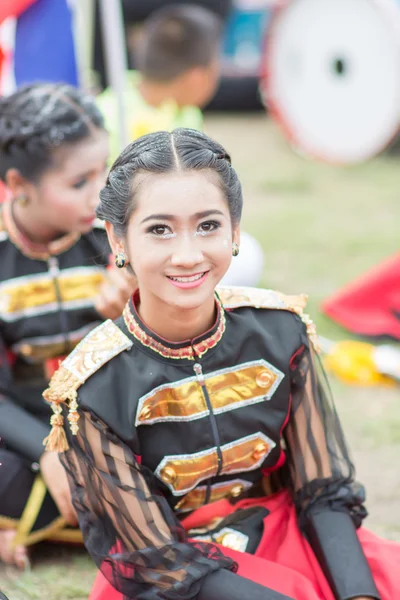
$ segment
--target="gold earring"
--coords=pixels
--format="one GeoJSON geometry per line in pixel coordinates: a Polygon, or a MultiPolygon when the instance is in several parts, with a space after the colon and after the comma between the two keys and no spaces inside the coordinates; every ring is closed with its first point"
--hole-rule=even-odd
{"type": "Polygon", "coordinates": [[[239,247],[237,243],[233,243],[232,246],[232,256],[234,257],[238,256],[239,252],[239,247]]]}
{"type": "Polygon", "coordinates": [[[124,253],[122,252],[120,252],[116,254],[115,259],[115,265],[120,269],[125,267],[127,263],[127,259],[124,253]]]}
{"type": "Polygon", "coordinates": [[[22,207],[26,207],[29,203],[29,199],[27,195],[25,194],[19,194],[15,199],[16,202],[22,207]]]}

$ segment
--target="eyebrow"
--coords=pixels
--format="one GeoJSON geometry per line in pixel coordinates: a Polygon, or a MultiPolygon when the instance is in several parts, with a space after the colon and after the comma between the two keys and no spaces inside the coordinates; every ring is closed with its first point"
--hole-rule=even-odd
{"type": "MultiPolygon", "coordinates": [[[[159,214],[154,214],[150,215],[141,221],[141,224],[151,220],[160,220],[173,221],[177,219],[177,217],[171,214],[161,213],[157,213],[159,214]]],[[[191,218],[199,219],[207,217],[213,215],[219,215],[224,216],[223,212],[217,209],[213,209],[209,210],[196,213],[191,218]]]]}

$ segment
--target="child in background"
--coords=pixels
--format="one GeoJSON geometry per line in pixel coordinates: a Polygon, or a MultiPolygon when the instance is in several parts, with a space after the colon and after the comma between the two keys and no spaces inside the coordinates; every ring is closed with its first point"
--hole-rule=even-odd
{"type": "Polygon", "coordinates": [[[0,178],[6,186],[7,194],[0,211],[0,430],[0,560],[23,568],[28,562],[26,544],[43,539],[52,534],[61,514],[72,525],[74,518],[67,481],[56,453],[44,453],[43,439],[49,432],[49,409],[41,396],[52,370],[90,330],[103,321],[119,316],[134,286],[133,278],[121,276],[121,271],[109,265],[109,248],[104,229],[95,221],[99,190],[103,187],[108,156],[108,137],[101,114],[92,98],[69,85],[48,83],[27,86],[0,100],[0,178]]]}
{"type": "MultiPolygon", "coordinates": [[[[129,72],[127,76],[125,99],[128,117],[129,139],[133,140],[148,133],[160,130],[171,130],[177,127],[186,127],[194,129],[202,129],[203,119],[201,109],[212,97],[219,81],[219,51],[222,27],[220,18],[212,12],[198,6],[188,5],[176,5],[166,7],[155,12],[146,20],[136,46],[135,61],[138,70],[129,72]]],[[[106,125],[111,137],[111,157],[113,161],[119,152],[117,103],[113,90],[109,88],[98,96],[98,105],[104,116],[106,125]]]]}

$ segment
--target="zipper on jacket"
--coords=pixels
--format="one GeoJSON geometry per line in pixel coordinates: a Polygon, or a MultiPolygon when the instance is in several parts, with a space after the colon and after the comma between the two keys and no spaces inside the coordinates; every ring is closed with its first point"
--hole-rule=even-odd
{"type": "Polygon", "coordinates": [[[69,337],[69,331],[67,314],[63,308],[62,303],[62,296],[60,287],[59,282],[59,276],[60,272],[58,259],[54,256],[50,256],[48,260],[48,265],[49,273],[52,278],[53,282],[58,306],[59,312],[60,323],[61,333],[64,336],[65,352],[69,353],[72,348],[69,337]]]}
{"type": "Polygon", "coordinates": [[[223,463],[223,459],[221,449],[221,445],[220,438],[216,421],[209,395],[205,382],[201,364],[197,362],[193,365],[193,369],[196,375],[197,380],[200,385],[208,408],[210,415],[210,419],[212,431],[217,451],[217,460],[218,466],[216,476],[220,475],[222,469],[223,463]]]}

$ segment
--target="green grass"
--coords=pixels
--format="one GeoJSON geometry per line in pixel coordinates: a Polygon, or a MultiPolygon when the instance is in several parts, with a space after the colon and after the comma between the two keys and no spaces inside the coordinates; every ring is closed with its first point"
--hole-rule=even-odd
{"type": "MultiPolygon", "coordinates": [[[[400,158],[385,156],[363,165],[339,168],[310,161],[293,152],[274,125],[262,116],[250,117],[207,118],[206,132],[225,144],[242,179],[245,198],[243,228],[257,237],[265,250],[265,264],[261,285],[290,293],[304,292],[310,294],[309,311],[316,322],[320,334],[335,339],[352,337],[319,313],[320,302],[326,297],[399,249],[400,215],[400,158]]],[[[365,483],[368,491],[369,527],[388,538],[400,540],[400,475],[398,467],[400,456],[400,396],[398,388],[352,388],[333,380],[332,386],[345,431],[349,440],[357,467],[359,479],[365,483]]],[[[35,551],[32,572],[21,575],[12,569],[0,569],[0,586],[12,600],[48,599],[53,600],[85,600],[96,570],[82,550],[47,547],[35,551]]]]}

